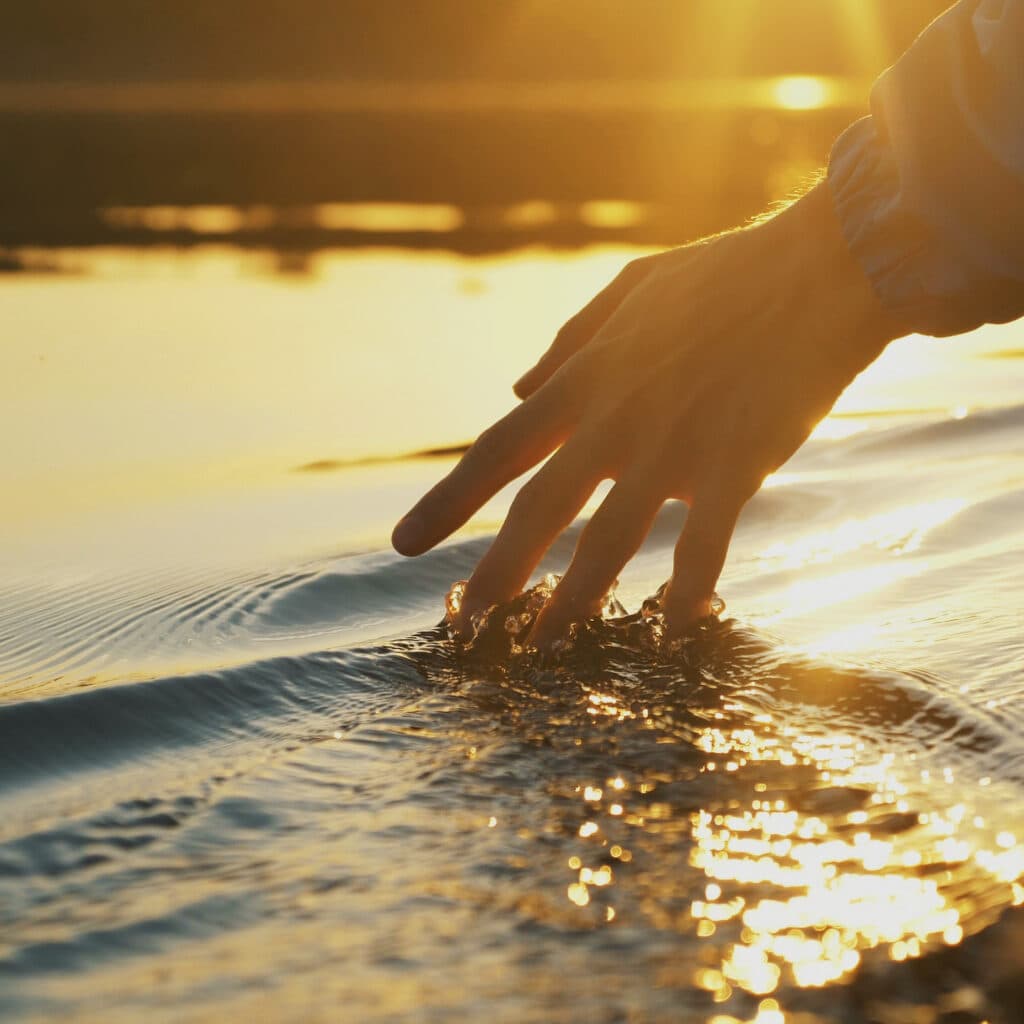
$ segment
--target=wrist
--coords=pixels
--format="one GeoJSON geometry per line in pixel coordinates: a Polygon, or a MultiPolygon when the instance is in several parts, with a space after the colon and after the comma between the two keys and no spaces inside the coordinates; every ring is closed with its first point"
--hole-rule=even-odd
{"type": "Polygon", "coordinates": [[[786,245],[798,254],[805,295],[823,301],[834,326],[834,335],[873,360],[889,342],[910,333],[910,328],[902,319],[885,308],[866,273],[852,253],[843,232],[828,183],[824,178],[772,221],[787,233],[786,245]]]}

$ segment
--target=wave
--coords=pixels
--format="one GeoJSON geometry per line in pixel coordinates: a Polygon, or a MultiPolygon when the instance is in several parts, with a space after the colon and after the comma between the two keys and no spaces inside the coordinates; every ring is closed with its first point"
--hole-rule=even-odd
{"type": "MultiPolygon", "coordinates": [[[[859,454],[874,454],[897,451],[909,454],[926,449],[937,457],[944,456],[963,443],[994,439],[1006,434],[1019,443],[1020,433],[1024,427],[1024,403],[995,409],[973,412],[960,418],[944,418],[936,422],[892,427],[880,432],[873,432],[862,438],[856,435],[847,442],[848,449],[859,454]]],[[[978,455],[978,449],[972,449],[971,454],[978,455]]]]}
{"type": "MultiPolygon", "coordinates": [[[[95,687],[201,670],[216,670],[275,655],[296,656],[413,631],[443,616],[443,596],[453,580],[468,576],[493,539],[493,531],[455,539],[412,561],[388,551],[371,551],[324,559],[275,571],[245,572],[161,570],[108,576],[8,578],[0,587],[0,702],[53,696],[81,686],[95,687]]],[[[749,524],[794,521],[832,503],[812,490],[793,487],[764,493],[746,515],[749,524]]],[[[672,500],[659,512],[644,546],[645,553],[670,551],[686,519],[686,505],[672,500]]],[[[565,569],[586,521],[581,517],[556,540],[538,568],[538,575],[565,569]]]]}
{"type": "MultiPolygon", "coordinates": [[[[927,674],[838,666],[796,654],[774,639],[730,620],[709,620],[674,649],[660,645],[650,616],[624,614],[613,604],[551,662],[508,656],[506,619],[524,613],[522,600],[491,613],[474,643],[458,647],[442,626],[368,644],[255,660],[223,669],[99,687],[0,706],[0,785],[6,809],[0,828],[0,925],[11,923],[0,946],[0,976],[24,986],[118,974],[203,949],[208,940],[250,947],[253,930],[272,920],[278,929],[320,913],[332,935],[353,914],[368,914],[382,932],[409,921],[424,893],[441,893],[464,918],[513,919],[516,928],[579,929],[566,906],[566,859],[572,854],[610,865],[616,907],[636,923],[669,900],[689,923],[692,898],[708,884],[695,817],[754,813],[770,795],[815,829],[805,841],[844,872],[862,834],[890,853],[877,911],[883,914],[885,885],[903,886],[910,929],[919,879],[934,876],[963,910],[964,932],[984,927],[1007,904],[1007,893],[970,860],[947,865],[945,840],[920,825],[920,814],[954,814],[958,800],[974,808],[985,775],[999,776],[999,795],[1019,801],[1024,765],[1017,736],[996,718],[960,698],[947,681],[927,674]],[[615,859],[590,834],[591,826],[637,852],[631,867],[615,859]],[[925,857],[919,872],[900,859],[915,852],[925,857]],[[481,824],[500,815],[503,834],[481,824]],[[899,792],[900,806],[880,799],[899,792]]],[[[769,890],[746,887],[744,871],[799,870],[781,854],[766,855],[751,832],[715,883],[755,900],[769,890]]],[[[303,622],[311,587],[332,585],[301,571],[272,590],[281,621],[303,622]]],[[[217,601],[193,601],[191,615],[211,614],[217,601]]],[[[770,895],[800,908],[800,891],[770,895]]],[[[603,914],[603,891],[594,886],[592,902],[603,914]]],[[[723,943],[742,939],[722,922],[723,943]]],[[[875,985],[867,970],[852,985],[875,985]]],[[[472,560],[475,550],[444,556],[472,560]]]]}
{"type": "Polygon", "coordinates": [[[344,729],[374,713],[381,706],[392,706],[398,693],[416,692],[423,684],[422,674],[402,653],[404,645],[420,642],[414,639],[381,648],[326,652],[293,658],[274,658],[212,673],[181,674],[149,681],[77,690],[67,695],[0,705],[0,793],[11,793],[35,782],[69,780],[91,769],[111,769],[139,759],[147,766],[189,756],[189,750],[202,748],[205,759],[228,760],[240,748],[278,743],[284,737],[313,730],[344,729]]]}
{"type": "MultiPolygon", "coordinates": [[[[924,674],[845,668],[800,656],[767,637],[729,621],[705,625],[679,649],[667,653],[658,646],[656,620],[628,613],[613,601],[607,619],[590,621],[552,668],[510,654],[511,639],[505,628],[509,618],[535,615],[543,583],[523,598],[492,612],[468,648],[451,643],[443,626],[378,643],[256,660],[214,671],[175,674],[147,681],[77,688],[68,693],[0,705],[0,792],[10,793],[33,783],[72,778],[95,768],[105,771],[134,761],[149,766],[189,756],[188,750],[202,750],[204,761],[227,760],[255,746],[272,747],[294,737],[349,729],[427,689],[449,686],[453,672],[514,681],[554,672],[552,679],[572,690],[582,681],[602,680],[629,691],[630,699],[682,700],[685,706],[731,693],[743,702],[829,708],[830,721],[883,731],[889,742],[960,750],[981,772],[990,757],[998,760],[1001,777],[1024,780],[1024,761],[1011,732],[986,712],[958,699],[952,687],[924,674]]],[[[284,605],[275,609],[269,599],[259,612],[282,626],[303,622],[306,606],[320,607],[334,588],[351,598],[351,579],[338,574],[300,574],[262,590],[284,605]]],[[[395,565],[383,565],[358,585],[388,594],[387,580],[399,570],[395,565]]],[[[436,561],[449,568],[451,559],[473,558],[475,553],[449,551],[436,561]]],[[[423,588],[432,588],[439,565],[424,569],[423,588]]],[[[196,616],[213,607],[214,601],[193,601],[190,606],[196,616]]]]}

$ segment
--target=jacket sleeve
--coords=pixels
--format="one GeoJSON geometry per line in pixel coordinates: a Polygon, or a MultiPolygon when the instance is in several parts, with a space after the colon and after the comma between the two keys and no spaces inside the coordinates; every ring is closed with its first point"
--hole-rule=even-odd
{"type": "Polygon", "coordinates": [[[944,336],[961,333],[987,322],[1006,322],[1024,315],[1024,0],[961,0],[927,28],[903,57],[876,82],[871,94],[871,115],[853,124],[837,141],[830,157],[829,184],[845,237],[884,305],[921,333],[944,336]]]}

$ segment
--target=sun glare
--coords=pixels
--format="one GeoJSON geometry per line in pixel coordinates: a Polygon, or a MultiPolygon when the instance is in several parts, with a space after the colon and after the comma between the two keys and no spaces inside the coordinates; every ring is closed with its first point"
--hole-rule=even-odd
{"type": "Polygon", "coordinates": [[[785,76],[775,81],[773,89],[774,97],[778,106],[790,110],[806,110],[819,109],[827,105],[830,100],[829,89],[826,80],[819,77],[809,76],[785,76]]]}

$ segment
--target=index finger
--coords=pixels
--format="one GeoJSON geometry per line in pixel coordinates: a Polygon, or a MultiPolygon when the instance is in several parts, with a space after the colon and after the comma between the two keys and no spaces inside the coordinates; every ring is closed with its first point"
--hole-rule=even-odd
{"type": "Polygon", "coordinates": [[[482,434],[451,471],[422,498],[396,526],[392,535],[392,544],[399,553],[410,557],[424,553],[459,528],[496,492],[548,455],[567,438],[575,418],[573,404],[568,399],[566,388],[551,381],[482,434]]]}

